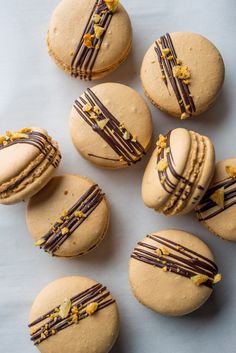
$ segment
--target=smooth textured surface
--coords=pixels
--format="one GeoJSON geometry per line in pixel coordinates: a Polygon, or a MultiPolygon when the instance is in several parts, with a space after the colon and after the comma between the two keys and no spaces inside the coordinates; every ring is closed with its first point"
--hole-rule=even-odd
{"type": "MultiPolygon", "coordinates": [[[[81,275],[94,278],[108,286],[118,303],[121,319],[120,336],[111,353],[152,353],[158,351],[169,353],[187,353],[191,352],[212,353],[224,352],[234,353],[236,344],[235,329],[236,305],[235,244],[221,240],[207,231],[196,219],[195,215],[179,216],[169,218],[157,214],[143,205],[140,193],[142,175],[151,153],[140,163],[133,167],[118,171],[100,170],[82,159],[73,147],[68,130],[68,117],[71,107],[71,103],[88,85],[71,78],[58,69],[48,56],[45,41],[47,27],[51,13],[59,1],[15,0],[8,2],[0,0],[1,5],[0,20],[1,62],[0,69],[0,122],[1,130],[19,128],[25,125],[45,127],[60,145],[63,155],[62,162],[58,173],[78,173],[91,177],[106,191],[111,207],[111,224],[108,235],[101,246],[93,252],[80,259],[67,260],[53,258],[33,247],[25,222],[25,205],[7,206],[0,206],[0,281],[1,285],[0,296],[1,321],[0,325],[1,353],[37,353],[37,349],[30,342],[26,325],[31,304],[36,295],[47,283],[62,276],[81,275]],[[206,304],[194,313],[182,318],[166,318],[154,313],[139,305],[133,297],[129,288],[127,271],[129,256],[137,242],[147,233],[168,227],[184,229],[197,235],[207,243],[213,252],[224,278],[206,304]]],[[[199,0],[195,2],[187,0],[162,0],[156,1],[124,0],[123,3],[130,15],[134,29],[134,48],[128,60],[113,74],[107,77],[110,81],[117,81],[138,89],[142,93],[139,75],[142,59],[151,42],[162,33],[180,30],[189,30],[201,33],[212,40],[222,53],[226,66],[226,78],[223,91],[213,108],[199,118],[181,122],[163,114],[149,104],[152,110],[155,129],[154,136],[179,126],[183,126],[206,135],[211,138],[216,147],[217,160],[235,156],[236,106],[235,94],[236,90],[236,73],[235,68],[236,56],[234,40],[236,34],[235,19],[236,3],[232,0],[199,0]]]]}

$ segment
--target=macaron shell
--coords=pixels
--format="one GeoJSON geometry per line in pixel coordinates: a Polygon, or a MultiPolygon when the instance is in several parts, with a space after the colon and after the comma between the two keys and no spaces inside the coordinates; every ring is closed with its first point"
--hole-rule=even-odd
{"type": "MultiPolygon", "coordinates": [[[[49,53],[59,66],[66,72],[71,73],[71,62],[73,54],[76,49],[85,28],[91,12],[96,0],[62,0],[56,8],[53,14],[49,25],[48,36],[47,40],[49,53]]],[[[112,71],[127,57],[131,47],[132,35],[132,30],[129,16],[121,4],[119,4],[116,11],[113,15],[108,28],[105,34],[92,71],[92,79],[99,78],[112,71]]]]}
{"type": "MultiPolygon", "coordinates": [[[[206,38],[198,34],[190,32],[175,32],[170,34],[177,56],[183,62],[181,63],[189,68],[191,76],[190,78],[191,82],[189,88],[195,104],[196,110],[192,115],[198,115],[207,110],[212,104],[220,92],[224,79],[224,65],[222,57],[216,47],[206,38]]],[[[145,55],[143,61],[141,69],[141,79],[146,94],[154,104],[160,109],[173,116],[180,117],[181,113],[177,99],[170,83],[167,88],[161,77],[162,76],[156,52],[154,51],[155,43],[153,43],[145,55]]]]}
{"type": "MultiPolygon", "coordinates": [[[[78,325],[73,325],[59,332],[55,335],[50,337],[38,345],[37,348],[43,353],[73,353],[77,352],[90,353],[94,352],[99,353],[108,353],[113,345],[118,335],[119,327],[119,317],[116,303],[114,303],[97,312],[92,316],[80,321],[78,325]]],[[[66,298],[70,298],[78,293],[87,289],[98,282],[88,278],[76,276],[72,276],[70,277],[64,277],[52,282],[40,292],[33,303],[29,317],[29,322],[33,321],[53,308],[61,304],[66,298]]]]}
{"type": "MultiPolygon", "coordinates": [[[[46,130],[36,127],[31,128],[33,132],[38,132],[44,135],[49,142],[47,148],[47,156],[37,147],[27,143],[16,143],[0,150],[0,163],[3,167],[0,174],[0,194],[2,194],[0,198],[0,203],[5,204],[13,204],[29,198],[35,194],[46,185],[48,181],[52,178],[60,162],[61,158],[60,152],[58,148],[58,144],[50,138],[46,130]]],[[[43,141],[40,145],[46,147],[43,141]]]]}
{"type": "MultiPolygon", "coordinates": [[[[116,119],[122,123],[123,122],[128,131],[134,136],[137,136],[137,139],[146,152],[150,146],[152,135],[152,122],[150,110],[142,97],[135,91],[129,87],[118,83],[105,83],[92,87],[91,89],[103,104],[116,119]]],[[[74,144],[77,149],[83,157],[101,167],[108,168],[119,168],[126,167],[127,163],[121,163],[117,154],[104,139],[89,126],[80,116],[74,107],[73,107],[71,111],[69,124],[71,137],[74,144]],[[93,156],[89,156],[89,154],[103,157],[109,159],[98,158],[93,156]]],[[[84,98],[84,94],[80,95],[84,98]]]]}
{"type": "MultiPolygon", "coordinates": [[[[30,232],[35,242],[44,236],[51,228],[53,224],[59,220],[65,210],[69,210],[77,201],[94,183],[90,180],[84,177],[66,174],[62,176],[54,177],[41,192],[30,199],[27,209],[27,224],[30,232]]],[[[72,257],[82,255],[93,249],[100,244],[106,234],[109,223],[109,211],[107,202],[105,196],[97,207],[93,211],[84,221],[66,240],[54,253],[55,256],[64,257],[72,257]]]]}
{"type": "MultiPolygon", "coordinates": [[[[197,309],[208,299],[212,292],[212,289],[203,285],[197,286],[188,278],[186,278],[172,272],[165,272],[161,269],[131,258],[129,262],[129,279],[132,291],[138,301],[149,308],[163,315],[178,316],[187,314],[197,309]]],[[[213,256],[206,244],[196,237],[189,233],[172,229],[170,230],[165,230],[153,233],[151,234],[156,234],[164,238],[169,239],[191,249],[212,260],[213,260],[213,256]]],[[[151,238],[145,238],[141,241],[151,245],[157,245],[151,238]]]]}
{"type": "MultiPolygon", "coordinates": [[[[236,205],[235,196],[231,200],[226,203],[232,203],[232,206],[224,210],[215,216],[211,218],[201,222],[213,233],[217,235],[226,240],[232,241],[236,241],[236,205]]],[[[236,166],[236,159],[234,158],[219,161],[216,165],[215,173],[212,181],[209,187],[209,189],[216,185],[220,182],[225,180],[229,178],[229,176],[226,172],[225,167],[228,166],[236,166]]],[[[214,212],[219,210],[221,208],[215,204],[215,207],[205,212],[197,212],[197,217],[204,217],[214,212]]],[[[236,187],[233,184],[229,189],[225,190],[225,193],[231,191],[236,187]]],[[[200,204],[196,211],[201,209],[202,205],[200,204]]]]}

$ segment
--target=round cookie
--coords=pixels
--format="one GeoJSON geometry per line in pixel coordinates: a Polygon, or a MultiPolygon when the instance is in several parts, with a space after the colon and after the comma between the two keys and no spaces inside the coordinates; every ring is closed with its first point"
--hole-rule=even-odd
{"type": "Polygon", "coordinates": [[[125,61],[131,49],[132,37],[132,28],[128,14],[118,0],[62,0],[53,13],[49,26],[47,38],[48,51],[50,55],[59,67],[72,76],[86,80],[90,80],[99,79],[104,76],[115,70],[121,63],[125,61]]]}
{"type": "Polygon", "coordinates": [[[186,214],[193,210],[198,204],[206,191],[210,183],[214,173],[215,161],[214,147],[208,137],[199,134],[180,127],[169,132],[166,136],[160,135],[157,142],[157,146],[152,155],[144,173],[142,184],[142,197],[146,206],[166,215],[186,214]]]}
{"type": "Polygon", "coordinates": [[[224,239],[231,241],[236,241],[236,158],[223,160],[217,163],[216,166],[215,174],[209,188],[196,209],[196,213],[199,221],[207,227],[210,231],[224,239]]]}
{"type": "Polygon", "coordinates": [[[115,301],[109,291],[101,284],[89,278],[77,276],[61,278],[52,282],[43,289],[38,295],[33,303],[29,317],[29,326],[31,339],[37,347],[41,353],[75,353],[79,352],[88,353],[108,353],[116,340],[119,330],[119,320],[118,309],[115,301]]]}
{"type": "Polygon", "coordinates": [[[52,255],[62,257],[70,257],[79,256],[87,253],[97,247],[106,235],[109,223],[109,210],[106,198],[99,186],[87,178],[77,175],[72,175],[66,174],[66,175],[54,177],[41,192],[30,199],[27,208],[27,225],[36,245],[52,255]]]}
{"type": "Polygon", "coordinates": [[[223,84],[224,78],[224,62],[217,48],[206,38],[199,34],[188,32],[176,32],[165,34],[151,45],[144,57],[141,69],[141,78],[143,87],[147,96],[156,107],[170,115],[184,119],[201,114],[211,106],[217,97],[223,84]]]}
{"type": "Polygon", "coordinates": [[[53,141],[52,139],[44,129],[36,127],[24,128],[13,133],[7,130],[6,135],[0,136],[0,204],[13,204],[24,200],[34,195],[44,187],[53,176],[61,160],[61,156],[57,142],[53,141]]]}
{"type": "Polygon", "coordinates": [[[135,91],[129,87],[118,83],[105,83],[87,89],[75,102],[70,115],[70,131],[73,143],[83,157],[101,167],[117,169],[126,167],[139,161],[149,148],[151,142],[152,132],[152,123],[150,110],[142,97],[135,91]]]}
{"type": "Polygon", "coordinates": [[[180,230],[164,230],[147,235],[142,241],[138,243],[131,256],[129,263],[129,280],[133,294],[140,303],[160,314],[174,316],[181,316],[189,313],[199,308],[208,298],[212,294],[213,286],[222,279],[221,278],[211,252],[207,245],[194,235],[180,230]]]}

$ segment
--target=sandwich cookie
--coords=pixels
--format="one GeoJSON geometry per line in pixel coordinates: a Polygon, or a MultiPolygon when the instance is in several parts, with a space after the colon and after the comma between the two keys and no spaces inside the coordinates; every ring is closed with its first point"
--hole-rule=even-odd
{"type": "Polygon", "coordinates": [[[81,352],[86,353],[108,353],[111,349],[118,335],[119,329],[119,318],[117,305],[111,294],[105,286],[89,278],[76,276],[64,277],[52,282],[43,289],[38,295],[33,303],[29,317],[29,327],[31,339],[41,353],[77,353],[81,352]]]}
{"type": "Polygon", "coordinates": [[[210,231],[224,239],[231,241],[236,241],[236,158],[232,159],[228,159],[218,162],[216,166],[215,174],[209,188],[196,209],[196,213],[199,221],[207,227],[210,231]]]}
{"type": "Polygon", "coordinates": [[[0,204],[13,204],[24,200],[35,194],[43,188],[53,176],[61,160],[61,155],[57,144],[48,134],[46,130],[36,127],[32,128],[24,128],[13,133],[7,130],[6,135],[0,136],[0,204]]]}
{"type": "Polygon", "coordinates": [[[193,210],[198,204],[206,191],[210,183],[214,173],[215,161],[214,147],[208,137],[199,134],[182,128],[178,128],[171,131],[166,136],[160,135],[157,142],[157,146],[153,153],[144,173],[142,184],[142,197],[146,206],[166,215],[186,214],[193,210]]]}
{"type": "Polygon", "coordinates": [[[98,185],[85,177],[67,174],[62,176],[54,177],[41,192],[30,199],[27,208],[27,222],[28,228],[35,242],[35,245],[54,256],[65,257],[73,257],[85,254],[97,247],[106,235],[109,223],[109,214],[108,205],[104,194],[98,185]]]}
{"type": "Polygon", "coordinates": [[[144,57],[141,69],[141,79],[144,90],[147,96],[156,107],[170,115],[184,119],[198,115],[209,109],[217,97],[223,84],[224,78],[224,62],[217,48],[206,38],[199,34],[188,32],[176,32],[163,35],[151,45],[144,57]]]}
{"type": "Polygon", "coordinates": [[[212,254],[207,245],[194,235],[180,230],[173,230],[164,230],[147,235],[142,241],[138,243],[131,256],[129,263],[129,280],[133,294],[140,303],[160,314],[174,316],[181,316],[189,313],[199,308],[208,299],[212,292],[214,285],[222,279],[219,273],[212,254]]]}
{"type": "Polygon", "coordinates": [[[101,167],[117,169],[126,167],[139,161],[149,148],[151,142],[152,132],[152,123],[150,110],[142,97],[135,91],[129,87],[116,83],[105,83],[87,89],[75,102],[70,115],[70,131],[73,143],[82,156],[91,162],[101,167]]]}
{"type": "Polygon", "coordinates": [[[126,59],[131,49],[132,37],[132,30],[130,20],[128,14],[118,0],[62,0],[53,13],[49,26],[47,38],[48,52],[57,65],[70,75],[85,80],[90,80],[99,79],[113,71],[126,59]]]}

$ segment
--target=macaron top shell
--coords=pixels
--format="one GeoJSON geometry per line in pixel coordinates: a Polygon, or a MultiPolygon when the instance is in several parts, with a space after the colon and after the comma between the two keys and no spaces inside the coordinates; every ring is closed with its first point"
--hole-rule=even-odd
{"type": "Polygon", "coordinates": [[[199,34],[188,32],[174,32],[169,35],[170,41],[167,34],[163,36],[151,45],[144,57],[141,69],[141,78],[144,89],[147,95],[158,108],[173,116],[180,117],[185,112],[186,114],[182,116],[182,120],[192,115],[198,115],[208,109],[212,104],[220,92],[224,79],[224,65],[222,57],[216,47],[206,38],[199,34]],[[181,97],[177,98],[175,91],[168,77],[166,68],[170,66],[170,76],[174,76],[174,80],[176,80],[181,97]],[[188,69],[182,72],[182,80],[175,76],[177,73],[172,72],[174,66],[188,69]],[[186,109],[186,105],[192,105],[191,98],[193,101],[193,108],[186,109]],[[165,51],[163,56],[163,48],[170,48],[170,52],[165,51]],[[160,57],[157,55],[157,44],[160,57]],[[169,60],[173,56],[178,59],[169,60]],[[160,66],[160,59],[164,62],[160,66]],[[183,94],[185,90],[186,100],[183,94]],[[179,109],[182,104],[183,110],[179,109]],[[183,86],[182,90],[179,84],[183,86]]]}
{"type": "Polygon", "coordinates": [[[30,197],[39,191],[50,179],[53,175],[60,162],[61,158],[57,143],[51,139],[46,130],[36,127],[24,128],[14,133],[8,131],[6,136],[0,136],[0,162],[1,166],[0,177],[0,203],[7,204],[16,203],[30,197]]]}
{"type": "Polygon", "coordinates": [[[101,167],[110,168],[123,168],[136,162],[140,159],[150,146],[152,134],[152,123],[150,110],[142,97],[135,91],[129,87],[118,83],[105,83],[93,87],[84,92],[76,101],[72,109],[70,116],[70,131],[73,143],[83,157],[101,167]],[[96,105],[101,111],[101,115],[93,113],[96,105]],[[105,122],[105,126],[99,126],[100,121],[105,122]],[[91,110],[85,112],[86,106],[91,110]]]}
{"type": "Polygon", "coordinates": [[[236,159],[234,158],[219,161],[216,165],[215,173],[212,181],[206,193],[202,199],[196,210],[197,217],[210,231],[224,239],[231,241],[236,241],[236,159]]]}
{"type": "Polygon", "coordinates": [[[27,211],[27,225],[36,245],[40,246],[47,252],[53,255],[67,257],[80,256],[95,248],[102,240],[106,234],[109,222],[109,212],[106,199],[100,188],[90,180],[82,176],[65,174],[66,175],[54,177],[42,191],[29,200],[27,211]],[[56,241],[61,239],[61,243],[56,241]]]}
{"type": "Polygon", "coordinates": [[[146,168],[143,178],[142,185],[142,197],[145,205],[165,214],[184,214],[189,212],[194,209],[197,203],[199,202],[210,182],[214,172],[214,147],[209,139],[194,132],[182,128],[178,128],[169,132],[166,136],[160,135],[157,145],[146,168]]]}
{"type": "MultiPolygon", "coordinates": [[[[94,62],[91,72],[91,77],[80,77],[86,79],[97,78],[96,76],[115,67],[126,57],[131,45],[132,37],[132,30],[129,16],[121,4],[118,5],[113,14],[107,7],[105,1],[101,0],[62,0],[53,13],[49,26],[47,39],[48,43],[49,52],[58,64],[60,66],[69,73],[79,74],[85,71],[85,63],[94,62]],[[99,48],[88,48],[88,53],[84,61],[84,65],[76,67],[72,62],[75,54],[83,38],[87,33],[91,33],[94,39],[94,33],[93,26],[87,27],[88,22],[93,19],[96,13],[101,17],[100,22],[93,23],[106,29],[98,41],[99,48]],[[102,13],[103,9],[108,9],[109,15],[106,15],[106,21],[102,13]],[[95,54],[90,56],[92,52],[95,54]]],[[[83,52],[87,48],[82,44],[81,49],[83,52]]],[[[79,53],[77,57],[85,58],[79,53]]]]}
{"type": "MultiPolygon", "coordinates": [[[[99,353],[108,353],[117,337],[119,328],[119,321],[117,305],[111,295],[106,288],[95,281],[88,278],[77,276],[61,278],[52,282],[43,289],[36,298],[32,306],[29,318],[31,337],[35,337],[35,331],[50,320],[50,317],[45,320],[40,321],[38,324],[32,325],[33,322],[50,311],[56,308],[60,308],[60,305],[66,300],[69,305],[68,316],[63,319],[64,323],[71,322],[74,323],[60,330],[57,328],[60,323],[60,316],[62,311],[53,313],[57,320],[53,324],[52,329],[48,328],[40,343],[36,344],[37,348],[43,353],[73,353],[77,352],[90,353],[94,352],[99,353]],[[86,311],[90,303],[99,303],[96,311],[87,316],[86,311]],[[72,298],[84,292],[88,294],[90,289],[90,294],[90,299],[86,300],[85,295],[82,295],[80,300],[73,300],[72,298]],[[78,312],[74,309],[82,300],[85,303],[78,308],[78,312]],[[51,329],[56,330],[51,336],[51,329]],[[98,297],[106,296],[99,301],[98,297]],[[96,290],[91,290],[94,286],[96,290]],[[69,298],[71,302],[68,303],[69,298]]],[[[33,339],[34,343],[38,340],[33,339]]]]}
{"type": "Polygon", "coordinates": [[[213,256],[207,245],[194,235],[183,231],[172,229],[152,233],[143,239],[137,246],[131,256],[129,263],[129,279],[132,291],[139,302],[151,309],[161,314],[175,316],[179,316],[187,314],[195,310],[203,304],[208,298],[212,291],[212,287],[210,283],[206,284],[195,281],[201,277],[201,273],[207,273],[205,266],[211,265],[211,270],[209,274],[211,281],[218,272],[216,267],[211,263],[213,256]],[[194,261],[190,258],[197,258],[202,261],[203,268],[195,268],[194,261]],[[161,251],[159,255],[157,251],[161,251]],[[202,258],[203,255],[206,259],[202,258]]]}

